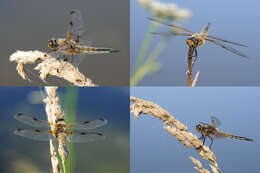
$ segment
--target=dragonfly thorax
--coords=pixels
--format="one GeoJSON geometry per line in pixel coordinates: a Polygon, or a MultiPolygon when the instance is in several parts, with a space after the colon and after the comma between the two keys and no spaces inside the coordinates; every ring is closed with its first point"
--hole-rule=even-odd
{"type": "Polygon", "coordinates": [[[215,134],[215,133],[217,129],[218,128],[216,128],[211,125],[204,124],[202,125],[203,124],[198,124],[197,126],[196,124],[196,129],[200,134],[205,135],[209,135],[210,137],[210,134],[215,134]]]}
{"type": "Polygon", "coordinates": [[[57,119],[56,121],[56,125],[58,129],[60,127],[64,128],[65,124],[66,124],[64,119],[62,117],[61,119],[57,119]]]}
{"type": "Polygon", "coordinates": [[[52,39],[48,40],[48,47],[53,51],[57,51],[60,47],[64,47],[62,46],[68,45],[67,40],[63,38],[55,39],[57,38],[50,38],[52,39]]]}
{"type": "Polygon", "coordinates": [[[189,37],[186,41],[187,45],[191,47],[197,47],[201,46],[206,42],[204,38],[199,34],[194,34],[193,36],[189,37]]]}

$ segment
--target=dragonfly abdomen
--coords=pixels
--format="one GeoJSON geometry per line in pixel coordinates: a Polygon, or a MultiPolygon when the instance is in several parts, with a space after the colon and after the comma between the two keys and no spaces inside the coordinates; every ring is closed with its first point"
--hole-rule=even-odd
{"type": "Polygon", "coordinates": [[[120,51],[109,48],[100,48],[92,47],[83,46],[79,47],[80,51],[78,52],[82,52],[90,54],[96,54],[111,53],[118,52],[120,51]]]}
{"type": "Polygon", "coordinates": [[[250,141],[254,141],[252,139],[244,137],[232,135],[230,134],[226,134],[226,136],[233,139],[241,140],[250,141]]]}

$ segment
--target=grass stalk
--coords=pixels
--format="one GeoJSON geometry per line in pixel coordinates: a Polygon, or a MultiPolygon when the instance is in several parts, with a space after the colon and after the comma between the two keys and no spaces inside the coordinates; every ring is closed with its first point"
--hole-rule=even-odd
{"type": "Polygon", "coordinates": [[[140,50],[134,67],[134,73],[136,72],[138,68],[140,68],[144,62],[145,60],[145,58],[147,54],[148,49],[150,46],[152,39],[153,35],[151,33],[156,31],[157,27],[158,29],[159,24],[154,22],[151,22],[150,26],[149,27],[148,32],[146,34],[144,39],[140,50]]]}
{"type": "Polygon", "coordinates": [[[132,86],[136,86],[147,74],[152,73],[159,71],[162,65],[161,64],[156,62],[156,60],[159,56],[159,55],[165,47],[168,40],[167,38],[161,38],[160,41],[153,50],[148,58],[144,61],[143,65],[138,68],[135,72],[133,76],[131,77],[130,84],[132,86]]]}

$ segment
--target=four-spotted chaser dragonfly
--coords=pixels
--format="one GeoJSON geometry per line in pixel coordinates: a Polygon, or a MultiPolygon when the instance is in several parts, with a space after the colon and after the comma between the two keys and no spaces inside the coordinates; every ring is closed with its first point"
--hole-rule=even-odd
{"type": "MultiPolygon", "coordinates": [[[[182,27],[167,23],[161,20],[152,18],[148,18],[148,19],[159,23],[165,25],[170,26],[173,30],[170,34],[177,36],[187,36],[190,38],[187,38],[186,42],[188,46],[194,48],[194,51],[195,55],[193,57],[197,58],[197,49],[198,47],[203,45],[207,41],[208,41],[217,45],[237,55],[247,58],[247,55],[246,55],[239,51],[227,45],[222,44],[221,42],[229,43],[237,46],[248,47],[248,46],[238,43],[231,41],[226,40],[213,36],[208,35],[209,30],[210,26],[210,23],[209,23],[204,27],[200,33],[195,33],[188,29],[182,27]],[[180,31],[178,30],[187,32],[188,33],[183,33],[177,32],[175,31],[180,31]]],[[[166,33],[152,32],[154,33],[152,34],[168,34],[166,33]]]]}
{"type": "Polygon", "coordinates": [[[75,66],[78,67],[81,62],[87,54],[100,54],[118,52],[120,51],[109,48],[91,47],[90,48],[89,43],[85,37],[87,37],[87,32],[84,28],[84,25],[83,18],[80,11],[74,10],[70,12],[71,18],[66,38],[57,38],[59,39],[53,38],[49,40],[48,41],[48,46],[52,51],[50,54],[54,57],[58,59],[62,59],[69,62],[75,66]]]}
{"type": "Polygon", "coordinates": [[[28,138],[35,140],[46,141],[50,139],[57,139],[60,143],[60,140],[62,140],[61,142],[65,143],[69,142],[78,143],[82,143],[95,141],[104,138],[104,135],[102,133],[94,132],[87,132],[84,130],[89,130],[103,126],[108,122],[107,120],[100,118],[100,119],[82,122],[66,124],[65,123],[64,119],[57,119],[55,124],[52,124],[44,120],[43,120],[19,113],[15,115],[15,119],[25,124],[38,128],[45,128],[44,130],[34,129],[17,129],[15,130],[15,134],[28,138]],[[79,130],[83,130],[84,131],[79,131],[79,130]],[[70,129],[72,130],[67,130],[70,129]]]}
{"type": "Polygon", "coordinates": [[[202,136],[198,139],[203,139],[203,145],[201,146],[202,148],[205,142],[206,137],[207,137],[211,140],[210,149],[211,147],[213,142],[213,138],[229,138],[248,141],[252,141],[254,140],[245,137],[237,136],[224,132],[216,128],[218,126],[221,124],[219,120],[215,117],[211,116],[211,124],[208,124],[200,122],[197,126],[196,124],[196,129],[201,135],[202,136]]]}

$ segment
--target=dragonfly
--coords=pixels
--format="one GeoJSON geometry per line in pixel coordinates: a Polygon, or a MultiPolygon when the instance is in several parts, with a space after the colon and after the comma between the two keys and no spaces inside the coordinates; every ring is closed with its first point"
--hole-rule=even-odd
{"type": "Polygon", "coordinates": [[[71,20],[70,20],[66,38],[51,38],[48,42],[48,46],[51,51],[50,55],[58,59],[62,59],[68,62],[69,62],[75,66],[78,67],[79,65],[87,54],[99,54],[112,53],[119,52],[119,50],[115,50],[111,48],[93,47],[90,46],[90,42],[88,40],[88,35],[87,31],[84,26],[83,18],[81,12],[77,10],[72,10],[70,13],[71,20]]]}
{"type": "MultiPolygon", "coordinates": [[[[177,26],[173,24],[170,24],[159,19],[149,18],[148,17],[149,20],[154,21],[161,24],[166,25],[172,28],[173,32],[169,33],[172,35],[179,36],[187,36],[186,44],[190,47],[194,49],[193,57],[195,57],[194,63],[195,61],[196,63],[197,55],[197,48],[205,44],[207,40],[209,42],[210,42],[227,50],[239,56],[247,58],[248,56],[241,52],[227,45],[222,43],[223,42],[235,45],[238,46],[247,47],[249,47],[243,44],[239,43],[238,43],[220,38],[213,36],[208,35],[210,27],[211,24],[209,23],[204,27],[200,33],[196,33],[190,30],[183,27],[177,26]]],[[[166,34],[168,33],[153,32],[153,34],[166,34]]]]}
{"type": "Polygon", "coordinates": [[[210,149],[213,143],[213,139],[216,138],[228,138],[247,141],[252,141],[254,140],[249,138],[238,136],[236,136],[225,132],[218,129],[217,128],[221,123],[216,117],[212,116],[211,117],[211,124],[209,124],[201,122],[200,123],[196,125],[196,129],[201,135],[202,136],[198,139],[203,139],[203,145],[200,147],[203,147],[205,142],[206,137],[207,137],[211,140],[210,149]]]}
{"type": "Polygon", "coordinates": [[[37,118],[22,114],[23,113],[17,113],[14,118],[19,121],[32,127],[35,127],[36,129],[16,129],[14,133],[17,135],[27,138],[40,141],[47,141],[50,139],[57,140],[62,143],[72,142],[73,143],[83,143],[95,141],[100,139],[104,139],[105,136],[101,133],[97,132],[89,132],[85,130],[89,130],[93,129],[106,125],[108,121],[102,118],[99,119],[82,122],[78,122],[67,124],[66,124],[64,118],[58,119],[54,122],[56,123],[49,123],[48,121],[39,119],[37,118]]]}

